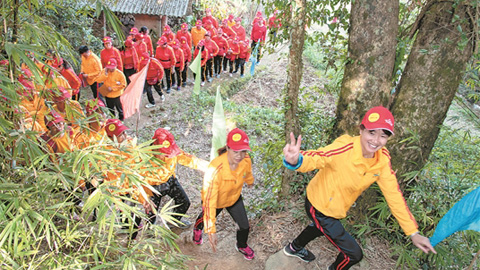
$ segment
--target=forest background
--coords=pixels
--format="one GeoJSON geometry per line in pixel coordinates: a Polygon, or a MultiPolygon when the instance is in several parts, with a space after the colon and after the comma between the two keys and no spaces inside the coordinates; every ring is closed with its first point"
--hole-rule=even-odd
{"type": "MultiPolygon", "coordinates": [[[[380,105],[389,107],[395,115],[399,129],[389,147],[407,201],[424,235],[430,236],[439,220],[453,204],[479,184],[478,143],[479,60],[478,45],[480,15],[478,1],[455,0],[449,1],[264,1],[258,2],[195,1],[193,18],[202,16],[205,7],[210,7],[221,18],[233,9],[247,20],[259,9],[269,16],[276,8],[280,11],[283,27],[276,40],[267,44],[270,53],[286,47],[288,52],[279,56],[287,59],[286,82],[277,93],[279,107],[256,106],[228,101],[224,104],[227,116],[255,137],[253,154],[263,180],[257,203],[248,209],[252,219],[296,209],[298,218],[302,219],[302,199],[305,187],[312,175],[293,174],[282,169],[280,153],[290,131],[304,135],[302,149],[313,149],[326,144],[338,135],[346,132],[354,135],[361,116],[370,107],[380,105]],[[301,88],[304,60],[316,68],[315,74],[325,83],[301,88]],[[327,110],[320,106],[322,99],[332,99],[337,109],[327,110]]],[[[18,99],[15,93],[19,65],[23,62],[36,71],[26,52],[31,50],[39,58],[45,57],[46,48],[53,48],[78,67],[79,58],[75,48],[86,43],[95,50],[100,50],[101,37],[93,35],[93,21],[102,11],[109,25],[108,32],[122,38],[119,22],[102,1],[89,1],[97,8],[93,11],[72,1],[38,1],[2,0],[2,57],[11,63],[0,75],[2,93],[9,101],[1,103],[0,135],[2,139],[0,154],[3,160],[0,176],[0,263],[4,269],[87,268],[184,268],[186,259],[175,241],[176,235],[165,226],[152,226],[152,238],[141,242],[129,242],[116,234],[121,214],[127,217],[132,211],[142,216],[141,210],[122,202],[123,196],[113,194],[105,188],[89,197],[81,212],[87,218],[96,208],[99,216],[95,221],[78,222],[72,219],[71,209],[75,207],[68,198],[72,194],[80,179],[89,181],[101,174],[102,167],[90,165],[123,166],[108,163],[101,149],[93,147],[84,151],[64,154],[59,164],[51,164],[32,132],[24,129],[15,110],[18,99]],[[71,193],[59,192],[65,186],[71,193]]],[[[480,240],[478,233],[466,231],[458,233],[436,247],[439,255],[422,255],[412,247],[391,215],[383,198],[375,185],[359,201],[344,223],[362,244],[373,236],[386,239],[397,267],[409,269],[438,269],[475,267],[480,240]]],[[[182,106],[183,120],[202,126],[196,106],[214,107],[213,91],[206,91],[182,106]]],[[[221,90],[226,99],[243,90],[255,76],[233,82],[221,90]]],[[[148,136],[139,133],[139,149],[134,154],[134,159],[150,155],[148,136]]],[[[171,218],[171,205],[167,204],[159,214],[167,221],[171,218]]],[[[133,173],[127,174],[134,184],[143,184],[142,179],[133,173]]]]}

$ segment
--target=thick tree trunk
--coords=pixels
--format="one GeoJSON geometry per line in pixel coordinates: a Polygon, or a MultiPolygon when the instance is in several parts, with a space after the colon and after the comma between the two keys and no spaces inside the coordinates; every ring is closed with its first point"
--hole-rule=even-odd
{"type": "Polygon", "coordinates": [[[358,134],[358,127],[365,112],[372,107],[380,105],[387,106],[392,86],[392,75],[395,61],[398,27],[399,1],[369,0],[357,0],[352,3],[349,33],[348,52],[349,61],[346,65],[336,114],[336,122],[331,140],[346,133],[353,135],[358,134]]]}
{"type": "MultiPolygon", "coordinates": [[[[290,142],[290,132],[294,132],[297,137],[300,133],[300,128],[297,114],[298,110],[298,101],[299,89],[302,77],[303,69],[303,64],[302,57],[304,45],[305,33],[306,3],[306,0],[296,0],[296,7],[293,9],[295,13],[292,17],[290,24],[291,28],[291,33],[288,66],[287,69],[287,81],[285,91],[286,89],[284,104],[285,102],[285,134],[286,142],[290,142]]],[[[285,168],[282,177],[281,196],[285,197],[288,195],[290,187],[290,182],[293,178],[294,172],[291,171],[285,168]]]]}
{"type": "Polygon", "coordinates": [[[389,145],[392,158],[392,166],[396,170],[399,178],[406,173],[420,169],[425,163],[433,147],[444,119],[458,88],[475,45],[473,36],[474,22],[469,14],[475,14],[474,8],[462,4],[457,5],[452,1],[439,1],[435,0],[426,5],[422,13],[423,17],[417,19],[418,31],[395,97],[392,107],[392,112],[396,120],[395,127],[395,135],[389,145]],[[409,138],[415,138],[410,141],[404,141],[409,138]],[[461,32],[457,29],[462,28],[461,32]]]}

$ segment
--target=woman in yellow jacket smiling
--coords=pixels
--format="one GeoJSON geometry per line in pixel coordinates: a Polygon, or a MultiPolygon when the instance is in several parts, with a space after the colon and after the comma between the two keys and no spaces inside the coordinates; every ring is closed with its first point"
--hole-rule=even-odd
{"type": "Polygon", "coordinates": [[[209,234],[209,241],[212,247],[213,251],[216,251],[217,238],[215,225],[216,217],[225,207],[239,227],[237,234],[237,238],[236,249],[244,255],[245,259],[250,260],[254,258],[254,252],[247,244],[249,229],[249,225],[241,193],[244,182],[252,188],[254,180],[252,173],[251,160],[247,153],[250,149],[248,135],[243,131],[237,128],[229,132],[226,146],[218,150],[219,156],[210,162],[209,168],[205,174],[202,192],[202,204],[203,208],[195,223],[193,239],[195,244],[202,244],[202,228],[209,234]]]}
{"type": "Polygon", "coordinates": [[[372,184],[377,182],[393,214],[406,234],[410,236],[413,244],[426,253],[430,251],[436,253],[427,238],[419,234],[417,224],[406,203],[400,190],[395,174],[390,165],[390,155],[385,146],[394,129],[394,118],[390,111],[383,107],[374,107],[366,113],[360,126],[360,136],[352,137],[348,135],[344,135],[336,139],[332,144],[316,150],[300,151],[301,135],[296,142],[294,135],[290,133],[291,143],[284,146],[284,164],[287,168],[301,172],[306,172],[318,169],[317,173],[307,186],[307,193],[305,208],[308,216],[313,222],[303,230],[299,236],[284,247],[284,253],[289,256],[297,257],[304,261],[309,262],[314,260],[315,256],[304,247],[316,237],[323,235],[338,249],[339,253],[334,263],[330,265],[327,269],[348,269],[359,262],[363,256],[363,252],[355,240],[344,228],[339,219],[345,218],[348,211],[360,194],[372,184]]]}

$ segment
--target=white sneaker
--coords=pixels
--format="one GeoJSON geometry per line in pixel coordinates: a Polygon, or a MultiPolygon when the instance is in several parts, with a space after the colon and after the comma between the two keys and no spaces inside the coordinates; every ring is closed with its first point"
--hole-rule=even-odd
{"type": "Polygon", "coordinates": [[[204,86],[205,84],[205,82],[201,82],[201,86],[204,86]]]}
{"type": "Polygon", "coordinates": [[[148,105],[147,103],[145,107],[148,108],[152,108],[156,106],[155,104],[148,103],[148,105]]]}
{"type": "Polygon", "coordinates": [[[161,97],[161,101],[164,102],[165,100],[165,96],[163,94],[161,97]]]}

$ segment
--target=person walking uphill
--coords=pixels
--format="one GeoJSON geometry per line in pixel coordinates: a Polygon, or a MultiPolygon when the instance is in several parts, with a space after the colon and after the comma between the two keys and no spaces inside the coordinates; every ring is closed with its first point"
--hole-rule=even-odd
{"type": "Polygon", "coordinates": [[[215,223],[217,215],[225,208],[229,213],[238,226],[236,249],[244,255],[245,259],[250,260],[254,258],[254,251],[247,244],[249,232],[249,224],[241,194],[243,184],[246,183],[249,187],[253,187],[254,179],[252,173],[251,160],[247,152],[251,150],[249,144],[249,140],[247,134],[242,130],[235,128],[227,136],[227,145],[218,150],[219,156],[210,162],[209,166],[205,174],[202,192],[202,210],[195,223],[193,234],[193,240],[195,244],[202,245],[202,228],[209,236],[209,241],[214,252],[216,251],[217,240],[215,223]]]}
{"type": "Polygon", "coordinates": [[[126,79],[124,73],[117,69],[118,64],[114,58],[111,58],[107,63],[104,70],[101,73],[97,79],[98,82],[103,82],[104,84],[99,88],[99,92],[105,96],[107,106],[109,109],[112,115],[115,115],[115,108],[117,111],[119,120],[123,121],[124,119],[123,109],[120,97],[123,93],[126,86],[126,79]]]}
{"type": "Polygon", "coordinates": [[[419,234],[416,222],[407,205],[399,188],[395,174],[391,168],[389,151],[384,147],[394,130],[394,118],[390,111],[383,107],[374,107],[365,114],[360,126],[360,135],[353,137],[346,135],[341,136],[328,146],[316,150],[300,151],[301,135],[296,141],[292,132],[290,136],[291,142],[284,147],[284,164],[287,168],[301,172],[319,170],[307,187],[307,193],[305,207],[308,216],[313,222],[309,225],[290,243],[285,246],[283,251],[286,255],[297,257],[304,261],[309,262],[315,260],[315,255],[304,247],[316,237],[323,235],[340,251],[335,261],[327,269],[347,269],[361,261],[363,254],[362,250],[355,240],[345,229],[339,220],[346,217],[347,212],[364,190],[368,188],[373,182],[377,182],[393,214],[406,234],[410,236],[413,244],[426,253],[431,252],[436,253],[430,243],[429,239],[419,234]]]}

